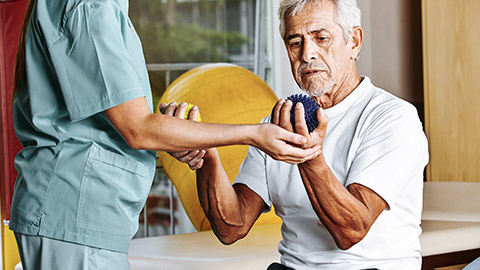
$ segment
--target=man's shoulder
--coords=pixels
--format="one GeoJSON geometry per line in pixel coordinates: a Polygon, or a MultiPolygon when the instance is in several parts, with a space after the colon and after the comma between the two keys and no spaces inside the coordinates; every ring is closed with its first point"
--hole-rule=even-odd
{"type": "Polygon", "coordinates": [[[375,112],[380,114],[389,113],[412,114],[417,114],[417,109],[413,105],[413,104],[385,90],[372,84],[369,91],[369,96],[368,101],[366,107],[375,112]]]}
{"type": "Polygon", "coordinates": [[[417,126],[420,122],[420,118],[417,110],[415,106],[409,102],[392,94],[376,86],[372,85],[368,92],[368,95],[364,107],[360,116],[360,121],[364,123],[369,123],[368,125],[372,128],[377,127],[382,129],[388,126],[395,127],[410,127],[417,126]]]}

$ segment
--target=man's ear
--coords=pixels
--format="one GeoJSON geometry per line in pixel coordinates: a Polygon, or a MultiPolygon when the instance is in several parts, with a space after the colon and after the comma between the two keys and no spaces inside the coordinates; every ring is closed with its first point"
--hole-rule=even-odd
{"type": "Polygon", "coordinates": [[[352,35],[350,40],[351,48],[351,54],[350,58],[354,60],[357,60],[359,56],[360,52],[363,42],[364,35],[362,27],[358,26],[357,26],[353,28],[352,35]]]}

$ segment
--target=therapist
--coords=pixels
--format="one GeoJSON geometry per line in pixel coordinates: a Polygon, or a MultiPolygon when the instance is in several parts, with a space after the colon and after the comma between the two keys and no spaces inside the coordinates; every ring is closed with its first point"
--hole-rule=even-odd
{"type": "MultiPolygon", "coordinates": [[[[16,67],[14,94],[14,125],[17,136],[24,148],[14,160],[18,173],[12,203],[10,227],[15,233],[24,270],[41,269],[129,269],[127,254],[130,240],[137,231],[139,215],[150,189],[155,167],[156,150],[177,152],[186,151],[187,155],[176,157],[180,159],[201,159],[205,151],[187,152],[192,149],[202,149],[233,144],[250,144],[270,154],[273,158],[291,163],[303,162],[317,156],[320,151],[319,147],[303,149],[291,146],[307,143],[304,136],[292,133],[272,124],[250,125],[225,125],[188,121],[178,118],[186,110],[185,104],[169,106],[169,115],[153,114],[151,91],[140,41],[127,15],[129,4],[127,0],[32,0],[29,4],[21,35],[16,67]],[[171,117],[173,108],[177,117],[171,117]]],[[[195,107],[189,117],[195,119],[199,111],[195,107]]]]}

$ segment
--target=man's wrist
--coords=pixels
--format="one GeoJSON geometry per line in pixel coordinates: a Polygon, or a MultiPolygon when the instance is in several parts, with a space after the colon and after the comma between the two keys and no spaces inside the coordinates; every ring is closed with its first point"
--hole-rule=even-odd
{"type": "Polygon", "coordinates": [[[314,158],[308,160],[300,164],[297,165],[301,166],[310,167],[320,168],[323,166],[327,166],[323,153],[323,149],[322,148],[322,152],[318,153],[320,154],[314,158]]]}
{"type": "Polygon", "coordinates": [[[210,148],[205,150],[206,151],[204,157],[202,158],[206,161],[204,162],[210,162],[218,158],[218,153],[216,149],[217,148],[210,148]]]}

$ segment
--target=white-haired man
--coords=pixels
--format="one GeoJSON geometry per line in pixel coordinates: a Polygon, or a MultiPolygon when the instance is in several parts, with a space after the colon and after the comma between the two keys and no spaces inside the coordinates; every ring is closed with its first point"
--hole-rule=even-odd
{"type": "MultiPolygon", "coordinates": [[[[270,269],[420,269],[421,263],[419,236],[421,232],[420,223],[422,204],[423,171],[428,161],[427,141],[415,108],[410,104],[374,86],[367,77],[361,77],[355,66],[363,40],[363,31],[360,25],[360,13],[355,0],[285,0],[280,5],[279,14],[281,21],[280,31],[285,43],[295,80],[320,106],[317,115],[319,126],[309,134],[303,117],[304,109],[301,105],[295,106],[295,131],[307,137],[310,145],[319,145],[324,149],[318,157],[297,165],[276,161],[255,147],[251,146],[232,187],[226,176],[215,149],[207,150],[202,168],[197,171],[197,182],[200,201],[216,235],[222,243],[229,244],[245,236],[260,214],[274,206],[277,215],[283,219],[282,239],[278,246],[282,262],[271,264],[270,269]]],[[[289,120],[292,102],[281,99],[274,108],[271,116],[265,119],[288,130],[294,130],[289,120]]]]}

